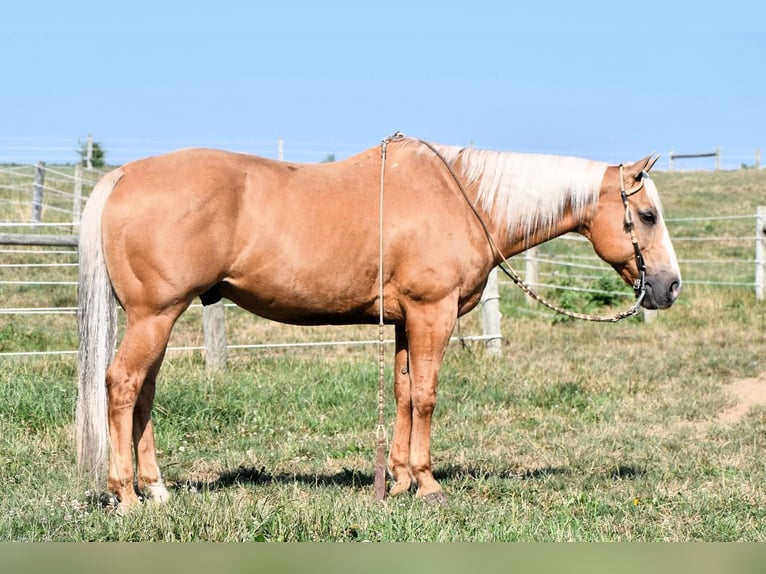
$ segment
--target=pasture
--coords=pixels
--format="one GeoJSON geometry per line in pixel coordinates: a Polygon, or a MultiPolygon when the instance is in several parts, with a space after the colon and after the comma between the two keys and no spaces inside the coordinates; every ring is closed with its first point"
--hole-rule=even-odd
{"type": "MultiPolygon", "coordinates": [[[[753,266],[703,265],[687,261],[744,257],[753,245],[726,240],[713,244],[681,241],[675,244],[687,282],[678,303],[649,324],[634,318],[615,325],[563,321],[526,304],[521,293],[508,285],[501,286],[504,345],[502,359],[485,357],[481,343],[451,344],[442,371],[433,435],[434,469],[450,500],[446,506],[432,506],[407,494],[378,504],[372,496],[378,351],[372,347],[231,351],[227,372],[210,373],[198,353],[170,353],[160,374],[155,415],[160,464],[173,496],[166,505],[144,505],[123,517],[102,508],[99,492],[76,476],[72,419],[76,384],[75,358],[71,355],[0,359],[0,472],[5,491],[0,500],[0,540],[69,541],[601,541],[766,540],[766,406],[766,302],[756,302],[752,288],[704,285],[706,280],[752,281],[753,266]]],[[[654,173],[669,218],[754,214],[757,205],[766,205],[766,170],[742,170],[733,172],[654,173]]],[[[73,315],[1,315],[0,351],[76,349],[73,315]]],[[[231,343],[376,338],[378,327],[300,328],[282,326],[231,309],[226,318],[231,343]]],[[[0,286],[5,307],[73,306],[77,298],[71,286],[49,285],[42,289],[8,283],[0,286]]],[[[753,235],[752,219],[721,222],[687,221],[667,225],[674,237],[753,235]]],[[[170,345],[200,345],[199,308],[182,316],[170,345]]],[[[585,292],[567,292],[558,298],[574,308],[605,312],[604,301],[585,292]]],[[[72,267],[6,272],[12,274],[66,281],[73,276],[72,267]]],[[[390,434],[394,411],[391,384],[387,385],[386,422],[390,434]]],[[[478,332],[476,311],[461,321],[461,332],[478,332]]],[[[392,380],[393,347],[386,348],[388,382],[392,380]]],[[[3,254],[3,262],[29,261],[29,255],[3,254]]],[[[558,240],[545,249],[578,249],[558,240]]],[[[574,280],[560,276],[551,280],[569,284],[574,280]]],[[[624,309],[629,298],[613,302],[624,309]]]]}

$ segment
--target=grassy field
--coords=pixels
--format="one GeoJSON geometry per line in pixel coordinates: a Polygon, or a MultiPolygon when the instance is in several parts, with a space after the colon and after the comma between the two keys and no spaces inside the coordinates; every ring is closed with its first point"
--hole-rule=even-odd
{"type": "MultiPolygon", "coordinates": [[[[479,343],[450,346],[442,373],[433,437],[434,469],[449,497],[449,505],[437,508],[407,495],[376,504],[372,487],[377,369],[373,348],[288,351],[240,351],[232,354],[226,374],[209,374],[198,354],[171,353],[162,370],[155,411],[161,465],[174,494],[168,505],[144,505],[122,518],[102,508],[98,491],[76,477],[72,426],[76,375],[73,356],[0,359],[0,478],[6,489],[0,500],[0,540],[107,541],[607,541],[766,540],[766,411],[757,392],[766,382],[766,304],[756,302],[751,289],[690,284],[675,307],[648,324],[635,319],[614,325],[555,320],[526,305],[518,292],[502,287],[504,353],[501,359],[486,358],[479,343]]],[[[748,214],[766,203],[766,171],[743,170],[734,172],[655,174],[668,218],[748,214]]],[[[0,350],[75,349],[74,318],[66,316],[0,316],[0,350]]],[[[376,336],[376,327],[295,329],[233,312],[226,317],[232,343],[376,336]]],[[[39,291],[26,286],[2,285],[3,306],[73,305],[73,290],[58,285],[39,291]]],[[[753,220],[671,222],[673,236],[752,234],[753,220]]],[[[681,259],[752,257],[752,245],[724,241],[714,245],[678,241],[676,248],[681,259]]],[[[753,269],[684,264],[685,277],[700,281],[719,278],[752,281],[753,269]]],[[[181,320],[174,344],[200,343],[198,311],[193,309],[181,320]]],[[[588,294],[568,295],[567,304],[601,311],[600,302],[588,294]]],[[[466,332],[476,332],[477,316],[466,317],[460,327],[466,332]]],[[[394,409],[389,388],[386,419],[390,430],[394,409]]],[[[45,273],[65,280],[73,271],[63,268],[45,273]]]]}

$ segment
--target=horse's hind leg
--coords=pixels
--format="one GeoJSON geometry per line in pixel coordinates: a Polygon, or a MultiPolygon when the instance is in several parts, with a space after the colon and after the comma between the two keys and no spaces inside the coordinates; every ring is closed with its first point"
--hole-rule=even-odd
{"type": "Polygon", "coordinates": [[[133,413],[133,443],[137,460],[138,489],[145,494],[148,498],[157,502],[164,502],[169,498],[169,494],[163,483],[156,457],[156,452],[151,415],[151,411],[155,393],[157,369],[153,369],[148,374],[139,394],[133,413]]]}
{"type": "Polygon", "coordinates": [[[159,470],[155,459],[150,412],[154,394],[155,378],[162,361],[171,329],[179,313],[133,317],[129,311],[127,330],[107,374],[109,409],[109,425],[111,448],[107,488],[119,498],[122,508],[137,503],[138,499],[133,485],[132,443],[135,438],[140,480],[146,485],[161,485],[159,470]]]}
{"type": "Polygon", "coordinates": [[[410,447],[410,440],[412,425],[411,381],[409,371],[409,359],[408,342],[405,327],[397,324],[395,332],[396,336],[396,351],[394,365],[394,391],[396,403],[396,417],[394,425],[393,438],[389,456],[389,469],[395,481],[390,491],[390,495],[396,495],[408,490],[412,482],[409,465],[410,447]]]}

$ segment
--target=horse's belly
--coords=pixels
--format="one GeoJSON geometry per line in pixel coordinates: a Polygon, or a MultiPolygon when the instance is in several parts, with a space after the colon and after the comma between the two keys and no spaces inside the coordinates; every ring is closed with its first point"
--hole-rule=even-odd
{"type": "Polygon", "coordinates": [[[318,280],[312,285],[298,285],[288,282],[278,285],[262,281],[255,281],[251,283],[224,281],[220,287],[220,294],[239,306],[261,317],[286,323],[304,325],[339,324],[371,323],[377,321],[378,312],[377,297],[369,292],[350,290],[347,285],[342,288],[318,280]]]}

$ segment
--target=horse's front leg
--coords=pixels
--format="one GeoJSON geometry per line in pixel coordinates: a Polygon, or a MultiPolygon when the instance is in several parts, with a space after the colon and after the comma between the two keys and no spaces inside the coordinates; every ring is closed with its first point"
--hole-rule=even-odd
{"type": "Polygon", "coordinates": [[[390,495],[396,495],[407,491],[410,487],[412,480],[409,467],[410,443],[412,419],[411,382],[409,371],[409,361],[408,342],[405,327],[398,324],[395,329],[396,347],[394,365],[394,392],[396,403],[396,417],[394,425],[393,438],[389,458],[389,470],[395,481],[390,491],[390,495]]]}

